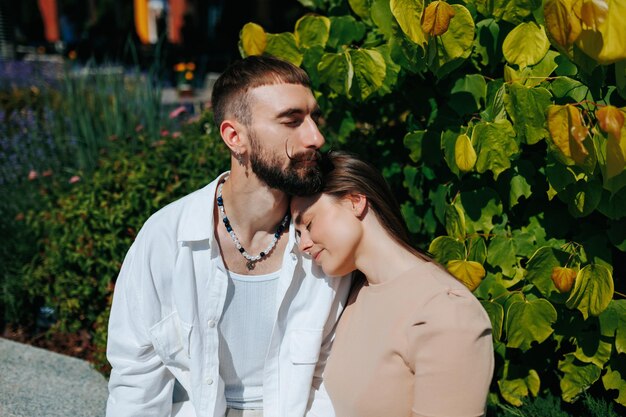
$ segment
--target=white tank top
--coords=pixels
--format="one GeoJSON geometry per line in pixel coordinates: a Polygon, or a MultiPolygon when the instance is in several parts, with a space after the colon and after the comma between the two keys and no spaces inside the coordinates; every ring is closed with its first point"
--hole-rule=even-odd
{"type": "Polygon", "coordinates": [[[280,271],[263,275],[242,275],[227,271],[228,287],[223,312],[218,327],[220,340],[219,347],[220,374],[225,384],[225,396],[228,408],[247,409],[263,409],[263,378],[265,358],[269,347],[272,330],[276,315],[276,294],[280,271]]]}

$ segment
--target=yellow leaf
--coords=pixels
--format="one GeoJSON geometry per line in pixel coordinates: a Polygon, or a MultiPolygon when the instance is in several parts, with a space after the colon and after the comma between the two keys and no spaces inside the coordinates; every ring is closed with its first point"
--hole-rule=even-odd
{"type": "Polygon", "coordinates": [[[452,6],[443,1],[436,0],[428,5],[423,14],[421,23],[423,31],[431,36],[439,36],[444,34],[448,30],[451,19],[455,16],[455,12],[452,6]]]}
{"type": "Polygon", "coordinates": [[[597,27],[605,21],[608,14],[608,2],[605,0],[586,0],[582,2],[580,13],[581,11],[581,19],[587,26],[592,28],[593,30],[597,30],[597,27]]]}
{"type": "Polygon", "coordinates": [[[544,13],[546,28],[553,40],[560,46],[566,50],[568,50],[576,40],[582,31],[582,27],[580,19],[580,12],[577,14],[575,9],[579,9],[580,0],[548,0],[545,4],[544,9],[544,13]]]}
{"type": "Polygon", "coordinates": [[[555,286],[561,293],[565,293],[570,291],[577,275],[577,271],[573,269],[569,268],[561,267],[554,267],[551,276],[551,278],[555,286]]]}
{"type": "Polygon", "coordinates": [[[390,8],[392,13],[402,30],[410,40],[423,47],[427,42],[425,34],[422,30],[420,22],[424,7],[424,0],[390,0],[390,8]]]}
{"type": "Polygon", "coordinates": [[[610,134],[607,140],[606,149],[606,171],[607,179],[609,179],[623,172],[623,171],[626,166],[626,161],[624,153],[625,149],[620,145],[620,141],[614,137],[610,134]]]}
{"type": "Polygon", "coordinates": [[[621,130],[624,124],[624,113],[618,108],[614,106],[609,105],[602,108],[596,112],[596,117],[600,126],[602,130],[612,135],[619,140],[621,134],[621,130]]]}
{"type": "Polygon", "coordinates": [[[517,65],[521,68],[537,64],[546,54],[549,50],[550,44],[543,27],[533,22],[526,22],[520,24],[509,33],[504,40],[502,50],[504,57],[508,63],[517,65]]]}
{"type": "Polygon", "coordinates": [[[583,125],[580,111],[577,107],[568,104],[563,106],[557,105],[548,106],[548,128],[553,142],[563,155],[572,159],[577,165],[582,165],[584,162],[588,153],[583,143],[588,134],[588,128],[583,125]]]}
{"type": "Polygon", "coordinates": [[[455,143],[455,160],[456,164],[461,171],[465,172],[469,171],[473,168],[475,164],[477,159],[477,155],[471,143],[470,139],[467,134],[460,134],[455,143]]]}
{"type": "Polygon", "coordinates": [[[250,22],[243,26],[240,33],[240,37],[243,50],[247,56],[263,54],[267,45],[267,36],[263,28],[257,24],[250,22]]]}
{"type": "Polygon", "coordinates": [[[458,260],[452,260],[447,263],[447,270],[466,286],[470,291],[474,291],[479,285],[486,274],[484,267],[479,263],[474,261],[458,260]]]}
{"type": "Polygon", "coordinates": [[[622,0],[604,0],[608,5],[608,11],[605,18],[602,22],[595,20],[595,28],[588,26],[584,27],[580,35],[576,41],[576,45],[586,54],[601,64],[606,65],[626,59],[626,24],[623,23],[626,16],[626,1],[622,0]]]}

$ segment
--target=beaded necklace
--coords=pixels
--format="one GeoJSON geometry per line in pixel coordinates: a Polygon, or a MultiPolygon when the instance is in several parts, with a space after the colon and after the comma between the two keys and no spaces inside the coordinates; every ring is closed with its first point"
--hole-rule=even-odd
{"type": "Polygon", "coordinates": [[[255,256],[248,254],[241,244],[232,227],[228,218],[225,213],[222,191],[223,185],[228,178],[227,176],[224,180],[219,183],[218,187],[216,200],[221,217],[226,229],[238,250],[247,261],[246,266],[249,270],[253,270],[255,266],[256,262],[268,256],[270,252],[274,249],[280,236],[285,229],[291,215],[288,212],[278,226],[271,243],[267,247],[267,248],[255,256]]]}

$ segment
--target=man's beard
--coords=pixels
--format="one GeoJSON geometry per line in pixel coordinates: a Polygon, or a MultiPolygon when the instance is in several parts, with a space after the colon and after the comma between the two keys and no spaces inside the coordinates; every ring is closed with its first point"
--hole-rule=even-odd
{"type": "Polygon", "coordinates": [[[321,155],[317,150],[290,155],[285,151],[289,162],[286,168],[283,169],[281,159],[278,154],[270,154],[261,148],[255,134],[250,132],[251,150],[250,160],[252,169],[256,176],[264,182],[271,188],[277,189],[282,191],[289,195],[298,196],[310,195],[320,192],[322,187],[322,174],[320,168],[317,164],[309,166],[298,167],[299,163],[303,161],[310,161],[314,160],[319,161],[321,155]]]}

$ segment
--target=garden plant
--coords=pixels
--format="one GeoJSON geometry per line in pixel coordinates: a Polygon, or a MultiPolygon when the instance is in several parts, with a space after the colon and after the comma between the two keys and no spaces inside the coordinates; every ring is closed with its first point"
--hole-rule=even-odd
{"type": "Polygon", "coordinates": [[[356,150],[377,164],[398,192],[404,215],[417,244],[427,249],[479,298],[492,321],[496,366],[489,402],[500,409],[556,396],[568,407],[582,398],[599,398],[623,412],[626,405],[626,302],[625,298],[626,248],[626,107],[626,3],[614,0],[471,0],[461,1],[393,0],[300,0],[312,12],[298,19],[293,32],[270,34],[257,24],[248,22],[240,32],[241,55],[271,54],[301,65],[309,73],[326,121],[324,128],[332,146],[356,150]]]}

